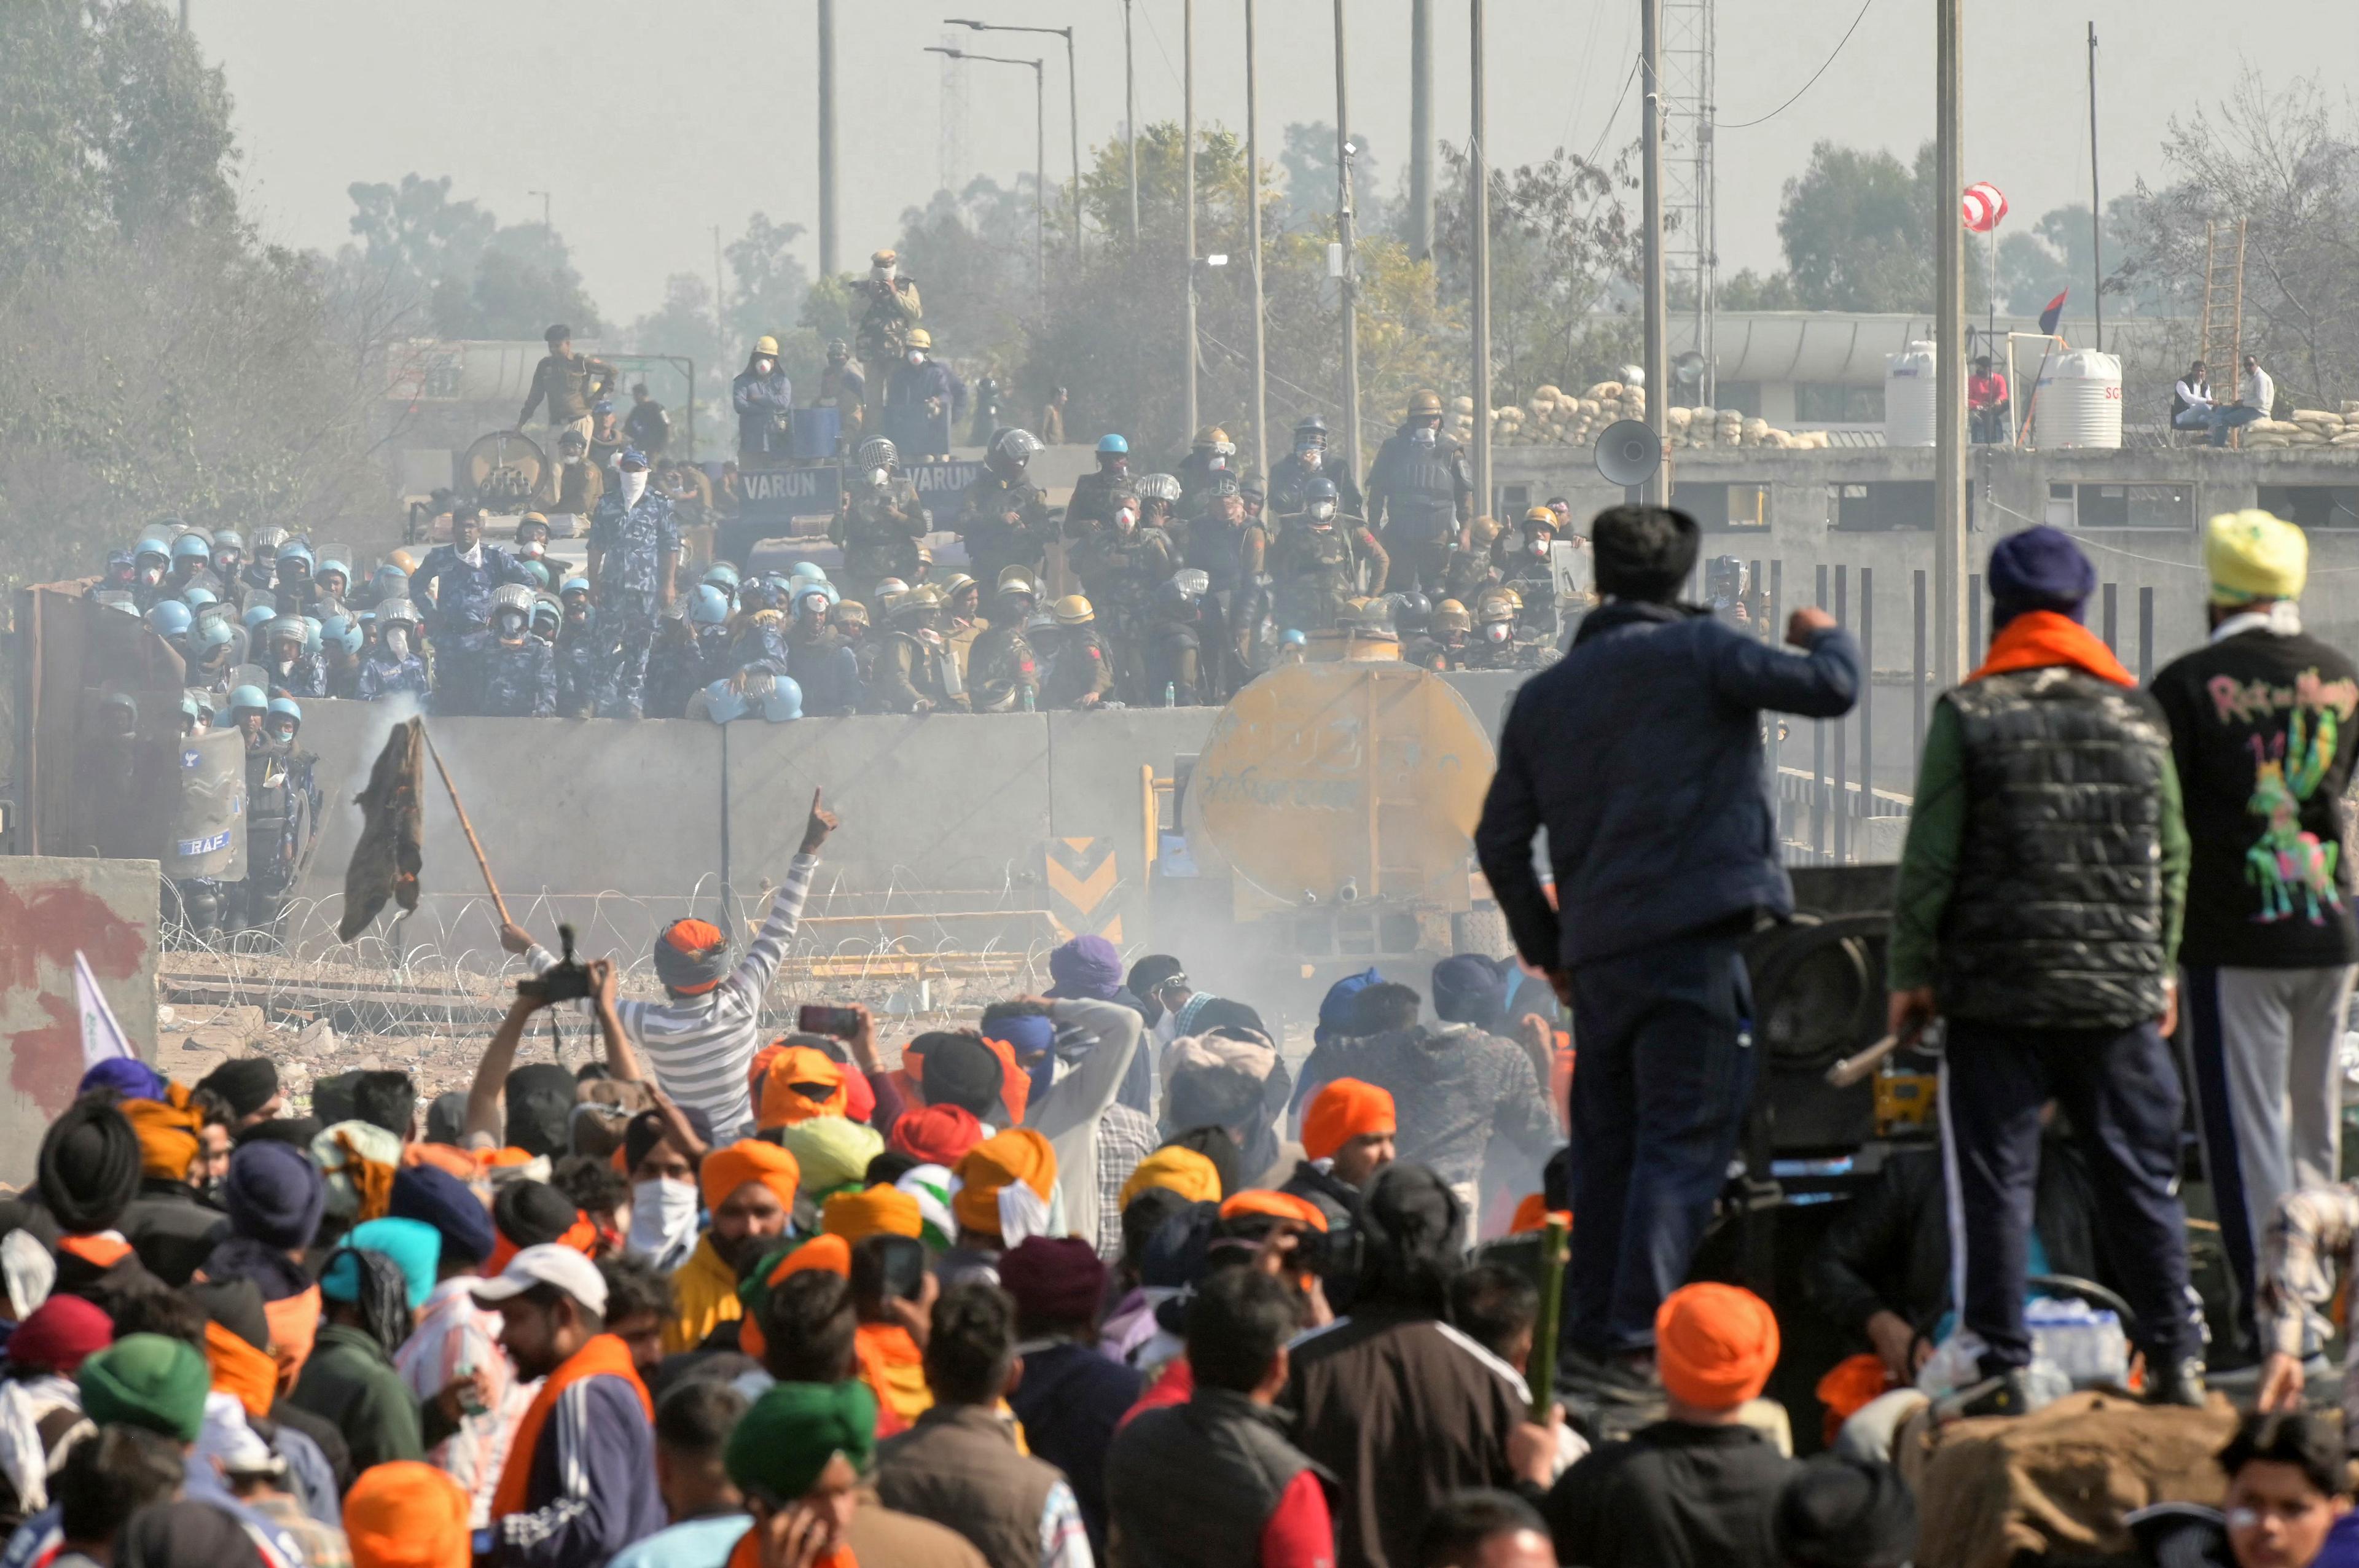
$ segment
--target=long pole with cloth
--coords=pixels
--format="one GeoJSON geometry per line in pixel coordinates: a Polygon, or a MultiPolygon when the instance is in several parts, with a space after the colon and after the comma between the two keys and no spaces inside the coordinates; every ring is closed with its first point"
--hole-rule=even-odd
{"type": "Polygon", "coordinates": [[[1551,1422],[1560,1327],[1565,1272],[1570,1260],[1569,1217],[1560,1212],[1548,1215],[1541,1234],[1541,1301],[1530,1359],[1530,1412],[1532,1420],[1544,1425],[1551,1422]]]}
{"type": "Polygon", "coordinates": [[[463,834],[477,863],[501,923],[505,925],[513,923],[480,842],[461,800],[446,764],[421,723],[420,729],[428,752],[445,787],[463,834]]]}
{"type": "Polygon", "coordinates": [[[1247,184],[1254,319],[1253,332],[1255,461],[1261,481],[1266,486],[1270,468],[1266,400],[1267,373],[1266,298],[1258,148],[1257,0],[1245,0],[1247,184]]]}
{"type": "Polygon", "coordinates": [[[2099,176],[2095,65],[2097,44],[2093,20],[2087,23],[2087,67],[2091,146],[2093,256],[2094,292],[2093,297],[2093,349],[2103,352],[2103,319],[2102,200],[2099,176]]]}

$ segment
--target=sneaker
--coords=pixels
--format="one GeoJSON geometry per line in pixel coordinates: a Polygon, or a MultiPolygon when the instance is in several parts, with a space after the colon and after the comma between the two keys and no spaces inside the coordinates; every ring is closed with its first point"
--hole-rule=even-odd
{"type": "Polygon", "coordinates": [[[2201,1409],[2205,1407],[2208,1398],[2205,1361],[2200,1357],[2190,1357],[2173,1363],[2167,1363],[2153,1373],[2146,1401],[2152,1405],[2201,1409]]]}
{"type": "Polygon", "coordinates": [[[1940,1419],[1994,1416],[2019,1416],[2030,1413],[2047,1401],[2039,1396],[2027,1368],[2013,1368],[2001,1374],[1961,1388],[1940,1402],[1936,1415],[1940,1419]]]}

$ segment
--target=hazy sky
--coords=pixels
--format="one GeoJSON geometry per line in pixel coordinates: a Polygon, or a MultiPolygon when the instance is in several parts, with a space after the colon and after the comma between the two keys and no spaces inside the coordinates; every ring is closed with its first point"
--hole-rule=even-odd
{"type": "MultiPolygon", "coordinates": [[[[542,189],[592,294],[610,319],[626,320],[658,303],[667,274],[712,271],[712,225],[734,238],[751,211],[814,223],[812,0],[192,0],[194,30],[234,94],[248,199],[272,239],[331,248],[347,236],[349,182],[442,175],[509,222],[538,217],[542,189]]],[[[2217,101],[2247,66],[2274,84],[2322,68],[2338,100],[2359,57],[2359,8],[2343,0],[2286,0],[2241,13],[2199,0],[1970,0],[1966,177],[2000,185],[2019,224],[2089,192],[2083,24],[2097,22],[2103,175],[2108,195],[2164,177],[2159,135],[2173,110],[2217,101]]],[[[1111,137],[1124,113],[1121,0],[841,0],[843,262],[849,267],[897,232],[899,212],[935,190],[942,164],[942,60],[921,52],[953,11],[997,21],[1077,27],[1083,146],[1111,137]]],[[[1776,266],[1778,189],[1819,138],[1892,149],[1906,160],[1932,129],[1932,0],[1870,0],[1854,38],[1805,96],[1763,125],[1721,134],[1719,231],[1724,269],[1776,266]]],[[[1622,93],[1636,47],[1637,7],[1626,0],[1489,0],[1493,157],[1507,163],[1625,142],[1636,135],[1635,92],[1622,93]]],[[[1718,101],[1723,125],[1769,114],[1818,69],[1859,10],[1858,0],[1719,0],[1718,101]]],[[[1323,0],[1263,0],[1264,158],[1274,165],[1283,124],[1334,117],[1332,7],[1323,0]]],[[[1408,136],[1408,0],[1348,0],[1353,116],[1378,156],[1387,188],[1401,168],[1408,136]]],[[[971,64],[961,176],[1028,171],[1034,149],[1028,71],[971,64]]],[[[1197,0],[1198,116],[1244,128],[1241,0],[1197,0]]],[[[1182,0],[1135,0],[1140,119],[1180,117],[1182,0]]],[[[1439,135],[1463,141],[1468,106],[1466,5],[1434,0],[1439,135]]],[[[973,47],[1027,58],[1048,49],[1051,178],[1068,167],[1062,39],[1001,34],[973,47]]]]}

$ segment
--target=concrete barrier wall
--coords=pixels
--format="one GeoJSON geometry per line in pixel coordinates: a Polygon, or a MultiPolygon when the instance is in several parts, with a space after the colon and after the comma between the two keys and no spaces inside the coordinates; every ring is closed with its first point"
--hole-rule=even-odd
{"type": "Polygon", "coordinates": [[[49,1121],[70,1104],[84,1066],[74,980],[74,954],[84,954],[111,1010],[134,1047],[151,1062],[155,1059],[157,1022],[156,971],[160,868],[152,860],[10,856],[0,860],[0,1035],[8,1042],[7,1079],[0,1093],[0,1180],[20,1186],[31,1181],[39,1143],[49,1121]]]}

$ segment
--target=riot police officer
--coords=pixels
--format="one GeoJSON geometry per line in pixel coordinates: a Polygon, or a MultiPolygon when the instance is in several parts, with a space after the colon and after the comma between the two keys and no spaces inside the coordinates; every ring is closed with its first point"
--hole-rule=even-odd
{"type": "Polygon", "coordinates": [[[830,623],[832,605],[827,588],[814,584],[797,590],[785,643],[788,674],[799,687],[804,712],[815,717],[831,717],[859,712],[863,698],[857,655],[850,641],[830,623]]]}
{"type": "Polygon", "coordinates": [[[1500,532],[1497,523],[1487,515],[1477,517],[1469,527],[1467,546],[1453,546],[1449,553],[1439,591],[1444,596],[1457,600],[1462,605],[1478,601],[1484,590],[1502,580],[1500,568],[1494,557],[1494,546],[1500,532]]]}
{"type": "Polygon", "coordinates": [[[214,531],[212,550],[212,568],[215,591],[234,609],[243,610],[246,586],[240,577],[246,555],[243,535],[234,529],[224,528],[214,531]]]}
{"type": "Polygon", "coordinates": [[[130,584],[134,605],[144,614],[160,598],[169,597],[171,591],[165,582],[170,568],[170,544],[160,535],[147,535],[137,540],[133,551],[133,572],[130,584]]]}
{"type": "Polygon", "coordinates": [[[1422,388],[1411,396],[1403,426],[1383,444],[1371,468],[1366,485],[1369,524],[1398,563],[1395,574],[1403,584],[1429,591],[1440,584],[1451,538],[1460,535],[1472,517],[1473,488],[1462,447],[1441,434],[1442,410],[1439,394],[1422,388]]]}
{"type": "Polygon", "coordinates": [[[1127,491],[1136,495],[1130,483],[1128,442],[1119,433],[1110,433],[1101,438],[1095,448],[1097,470],[1078,477],[1066,509],[1063,530],[1068,539],[1079,539],[1096,528],[1109,524],[1119,502],[1116,492],[1127,491]]]}
{"type": "Polygon", "coordinates": [[[1028,461],[1041,445],[1028,431],[1012,427],[995,436],[985,455],[985,471],[967,489],[962,538],[972,568],[980,579],[995,582],[1006,567],[1019,566],[1035,574],[1042,569],[1052,532],[1043,493],[1027,477],[1028,461]]]}
{"type": "Polygon", "coordinates": [[[376,700],[404,692],[422,701],[429,689],[426,662],[416,650],[419,619],[411,601],[403,597],[383,600],[375,608],[376,640],[363,651],[355,678],[355,696],[364,700],[376,700]]]}
{"type": "Polygon", "coordinates": [[[878,685],[880,657],[885,639],[875,633],[868,608],[857,600],[844,600],[838,602],[829,612],[830,626],[854,654],[854,670],[861,692],[861,712],[867,713],[886,712],[878,685]]]}
{"type": "Polygon", "coordinates": [[[1089,600],[1081,595],[1069,595],[1058,600],[1053,611],[1056,643],[1040,691],[1041,706],[1052,708],[1098,708],[1112,697],[1115,680],[1107,650],[1094,625],[1094,611],[1089,600]]]}
{"type": "Polygon", "coordinates": [[[647,458],[635,449],[626,449],[616,459],[616,489],[601,497],[587,541],[590,579],[598,612],[596,625],[605,653],[599,696],[600,710],[608,717],[640,717],[647,656],[653,642],[658,617],[670,608],[681,541],[672,502],[650,485],[647,458]]]}
{"type": "MultiPolygon", "coordinates": [[[[339,612],[323,622],[321,631],[321,651],[327,676],[328,695],[340,698],[356,697],[363,635],[353,616],[339,612]]],[[[224,655],[227,652],[227,627],[222,626],[224,655]]]]}
{"type": "Polygon", "coordinates": [[[1038,706],[1039,675],[1036,655],[1025,630],[1038,595],[1029,578],[1015,573],[1001,579],[988,615],[988,625],[975,638],[967,660],[967,684],[972,709],[979,713],[1031,710],[1038,706]]]}
{"type": "Polygon", "coordinates": [[[1486,590],[1478,601],[1474,614],[1477,630],[1462,667],[1478,669],[1508,669],[1523,667],[1523,652],[1515,636],[1523,604],[1516,589],[1501,584],[1486,590]]]}
{"type": "Polygon", "coordinates": [[[560,715],[571,719],[589,718],[595,706],[602,650],[593,616],[591,585],[586,578],[573,577],[562,583],[560,592],[562,618],[554,647],[560,715]]]}
{"type": "Polygon", "coordinates": [[[1557,634],[1555,582],[1549,551],[1558,531],[1558,515],[1545,505],[1531,508],[1519,524],[1523,545],[1505,564],[1503,581],[1516,591],[1520,601],[1518,627],[1521,638],[1553,642],[1557,634]]]}
{"type": "Polygon", "coordinates": [[[919,565],[919,547],[929,523],[912,483],[899,472],[896,444],[884,437],[873,437],[860,443],[855,458],[855,477],[829,531],[830,540],[842,547],[842,580],[849,596],[865,600],[880,579],[896,576],[913,580],[919,565]]]}
{"type": "Polygon", "coordinates": [[[266,654],[262,664],[270,687],[275,692],[297,697],[324,697],[326,694],[326,671],[321,655],[310,647],[310,630],[302,619],[293,613],[281,613],[268,622],[266,638],[266,654]]]}
{"type": "Polygon", "coordinates": [[[1327,449],[1328,432],[1324,418],[1313,413],[1299,421],[1293,429],[1293,449],[1272,467],[1267,487],[1268,509],[1281,517],[1301,511],[1307,502],[1307,487],[1310,480],[1324,476],[1336,483],[1341,509],[1347,515],[1363,515],[1364,503],[1353,476],[1338,462],[1331,462],[1327,449]]]}
{"type": "Polygon", "coordinates": [[[888,713],[920,714],[965,705],[956,669],[938,628],[939,595],[930,586],[919,583],[886,606],[892,631],[880,658],[879,682],[882,705],[888,713]]]}
{"type": "Polygon", "coordinates": [[[1363,593],[1382,593],[1391,563],[1388,555],[1369,529],[1339,516],[1338,486],[1323,474],[1306,482],[1304,508],[1282,533],[1272,566],[1277,616],[1286,627],[1308,631],[1333,628],[1344,602],[1363,593]]]}
{"type": "Polygon", "coordinates": [[[184,596],[192,587],[218,591],[219,579],[211,569],[211,548],[202,534],[191,530],[178,536],[170,544],[169,568],[165,582],[165,591],[184,596]]]}
{"type": "Polygon", "coordinates": [[[1180,484],[1180,509],[1182,514],[1192,515],[1201,511],[1201,498],[1217,475],[1224,474],[1234,479],[1234,446],[1224,428],[1208,425],[1197,432],[1190,452],[1175,466],[1175,476],[1180,484]]]}
{"type": "Polygon", "coordinates": [[[1201,699],[1201,600],[1208,587],[1207,573],[1196,568],[1185,568],[1173,573],[1155,589],[1152,620],[1147,630],[1146,676],[1149,705],[1195,707],[1201,699]]]}
{"type": "Polygon", "coordinates": [[[316,838],[321,795],[314,779],[313,758],[295,744],[301,722],[301,708],[292,698],[271,699],[261,722],[248,730],[247,779],[247,872],[245,881],[232,890],[235,926],[276,935],[287,897],[296,884],[316,838]]]}
{"type": "Polygon", "coordinates": [[[1073,545],[1068,563],[1094,609],[1100,632],[1114,655],[1118,685],[1125,699],[1136,705],[1147,701],[1141,639],[1152,596],[1179,566],[1178,551],[1163,530],[1139,528],[1135,500],[1118,495],[1111,522],[1073,545]]]}
{"type": "Polygon", "coordinates": [[[494,592],[491,626],[481,654],[479,711],[488,717],[550,717],[556,713],[557,687],[553,650],[529,633],[534,599],[530,590],[519,584],[506,584],[494,592]]]}
{"type": "Polygon", "coordinates": [[[1261,590],[1266,583],[1266,534],[1249,521],[1239,484],[1234,475],[1221,471],[1208,481],[1201,499],[1202,512],[1190,524],[1182,551],[1187,564],[1206,572],[1208,588],[1200,600],[1201,640],[1205,656],[1199,687],[1208,700],[1219,699],[1251,677],[1251,668],[1244,654],[1261,616],[1261,590]]]}

